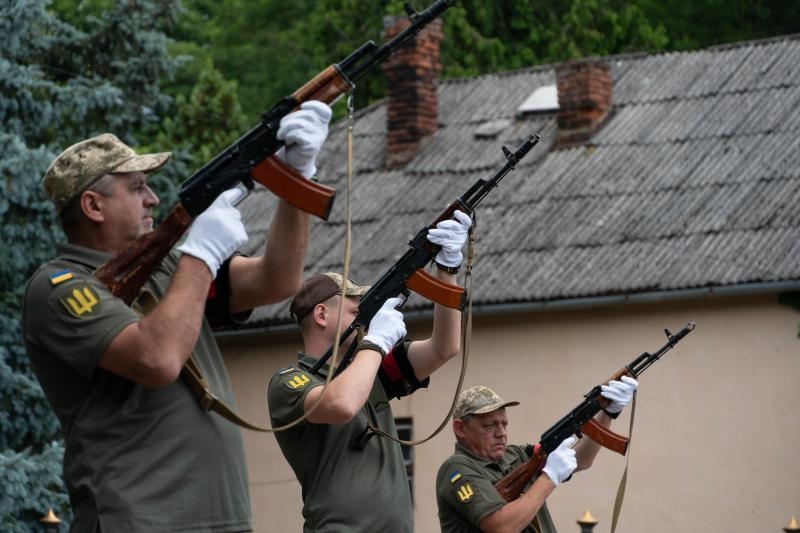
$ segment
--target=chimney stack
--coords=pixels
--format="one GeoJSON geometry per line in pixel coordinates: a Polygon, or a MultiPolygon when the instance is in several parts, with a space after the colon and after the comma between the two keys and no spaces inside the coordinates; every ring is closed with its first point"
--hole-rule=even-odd
{"type": "Polygon", "coordinates": [[[555,148],[564,148],[584,143],[601,128],[612,112],[612,83],[609,63],[603,60],[597,59],[584,59],[560,64],[556,66],[556,75],[559,109],[557,113],[558,133],[555,148]]]}
{"type": "MultiPolygon", "coordinates": [[[[440,61],[440,43],[443,37],[442,22],[438,18],[389,57],[383,66],[386,81],[387,103],[387,117],[386,168],[401,167],[413,159],[423,141],[438,129],[437,79],[442,68],[440,61]]],[[[391,18],[385,21],[385,39],[390,39],[411,24],[406,17],[397,22],[391,18]]]]}

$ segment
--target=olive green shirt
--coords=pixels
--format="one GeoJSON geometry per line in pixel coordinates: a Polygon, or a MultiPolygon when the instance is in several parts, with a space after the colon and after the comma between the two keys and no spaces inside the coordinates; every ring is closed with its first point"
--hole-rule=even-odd
{"type": "MultiPolygon", "coordinates": [[[[397,432],[387,395],[380,381],[376,379],[366,405],[350,422],[339,425],[315,424],[304,421],[291,429],[275,433],[281,449],[302,487],[304,532],[322,532],[405,533],[413,531],[413,511],[406,471],[400,444],[373,434],[363,450],[354,449],[353,443],[366,429],[369,415],[376,426],[396,438],[397,432]]],[[[309,391],[325,384],[328,368],[323,367],[316,376],[308,371],[317,360],[302,354],[296,365],[278,371],[271,380],[268,393],[270,415],[273,427],[294,421],[304,413],[304,400],[309,391]]]]}
{"type": "MultiPolygon", "coordinates": [[[[41,266],[31,278],[25,297],[22,323],[26,349],[35,372],[49,402],[58,417],[65,441],[64,476],[74,513],[72,532],[110,531],[141,532],[238,532],[250,530],[250,506],[243,444],[239,428],[215,414],[203,411],[182,378],[160,389],[150,389],[97,367],[102,354],[121,329],[140,320],[140,315],[111,293],[90,273],[109,258],[108,254],[72,245],[62,245],[57,259],[41,266]]],[[[193,354],[214,392],[231,406],[235,400],[222,358],[208,324],[205,320],[193,354]]],[[[167,257],[144,287],[156,299],[164,295],[176,267],[177,256],[167,257]]]]}
{"type": "MultiPolygon", "coordinates": [[[[527,461],[530,457],[524,446],[509,445],[501,461],[496,462],[478,457],[457,442],[454,454],[444,461],[438,472],[436,483],[438,514],[442,533],[480,533],[480,520],[500,510],[506,503],[493,486],[506,474],[519,464],[527,461]]],[[[557,533],[545,504],[537,514],[540,529],[539,533],[557,533]]],[[[532,525],[522,531],[533,533],[538,530],[532,525]]]]}

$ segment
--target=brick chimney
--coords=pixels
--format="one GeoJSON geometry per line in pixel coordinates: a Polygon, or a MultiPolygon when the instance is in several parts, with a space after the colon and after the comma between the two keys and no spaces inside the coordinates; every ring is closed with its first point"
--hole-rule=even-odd
{"type": "Polygon", "coordinates": [[[560,64],[556,66],[556,75],[559,109],[557,113],[558,133],[555,148],[563,148],[581,144],[590,139],[601,128],[612,112],[612,85],[610,67],[606,61],[598,59],[584,59],[560,64]]]}
{"type": "MultiPolygon", "coordinates": [[[[437,79],[442,67],[440,61],[440,43],[443,37],[442,22],[438,18],[398,50],[384,62],[383,67],[386,80],[387,104],[387,119],[386,168],[401,167],[413,159],[422,143],[438,129],[437,79]]],[[[406,17],[398,21],[390,18],[385,21],[385,39],[390,39],[408,26],[410,22],[406,17]]]]}

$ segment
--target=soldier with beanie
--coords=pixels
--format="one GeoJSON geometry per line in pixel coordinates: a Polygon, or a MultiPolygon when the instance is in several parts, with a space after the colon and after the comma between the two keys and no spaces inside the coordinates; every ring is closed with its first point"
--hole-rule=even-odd
{"type": "MultiPolygon", "coordinates": [[[[105,133],[70,146],[54,159],[44,175],[43,186],[59,217],[68,241],[58,247],[56,258],[39,267],[30,280],[25,296],[22,321],[26,350],[44,392],[61,425],[65,448],[63,476],[73,511],[71,532],[156,532],[197,531],[225,533],[251,531],[250,505],[244,448],[239,428],[217,415],[203,410],[183,379],[178,379],[185,362],[192,356],[216,394],[229,404],[234,404],[232,387],[205,313],[227,323],[245,318],[255,306],[286,300],[300,285],[309,232],[309,216],[281,201],[271,221],[265,254],[253,258],[233,254],[248,238],[235,204],[236,190],[225,191],[193,221],[183,242],[155,269],[132,307],[113,295],[91,272],[153,228],[152,210],[160,202],[147,183],[147,175],[166,165],[171,153],[138,154],[113,134],[105,133]]],[[[309,179],[315,174],[315,158],[327,135],[330,108],[321,102],[310,102],[282,119],[278,135],[287,144],[278,156],[309,179]]]]}
{"type": "MultiPolygon", "coordinates": [[[[574,436],[565,439],[558,448],[549,454],[542,472],[518,499],[507,503],[494,488],[495,484],[517,466],[528,461],[532,454],[532,446],[507,444],[509,418],[506,411],[507,407],[519,405],[518,401],[505,401],[490,388],[476,385],[461,392],[454,409],[452,426],[456,438],[455,453],[445,460],[438,472],[436,483],[438,514],[442,533],[503,532],[555,533],[556,529],[547,509],[545,502],[554,489],[570,478],[573,473],[590,467],[601,446],[587,438],[579,440],[574,436]]],[[[620,381],[614,380],[603,386],[601,394],[612,402],[594,418],[601,425],[608,427],[632,398],[639,383],[634,379],[624,375],[620,381]]]]}
{"type": "MultiPolygon", "coordinates": [[[[368,290],[337,273],[321,273],[307,279],[292,301],[290,309],[301,328],[304,348],[293,365],[278,371],[270,381],[268,397],[272,427],[288,424],[306,413],[307,418],[297,425],[275,434],[281,449],[302,487],[304,532],[324,532],[405,533],[413,531],[413,509],[402,451],[398,443],[368,429],[369,424],[396,438],[397,434],[389,399],[403,397],[429,385],[429,376],[460,352],[460,312],[435,303],[432,335],[424,340],[408,340],[399,298],[389,298],[368,324],[367,333],[356,347],[352,362],[326,386],[326,378],[330,369],[324,365],[317,374],[309,372],[317,360],[338,341],[337,322],[341,311],[343,329],[348,327],[357,315],[359,298],[368,290]]],[[[428,240],[442,247],[435,258],[437,279],[449,284],[455,284],[455,273],[462,261],[462,249],[472,222],[468,215],[456,210],[454,219],[442,221],[428,231],[428,240]]],[[[353,334],[338,349],[343,355],[355,339],[353,334]]]]}

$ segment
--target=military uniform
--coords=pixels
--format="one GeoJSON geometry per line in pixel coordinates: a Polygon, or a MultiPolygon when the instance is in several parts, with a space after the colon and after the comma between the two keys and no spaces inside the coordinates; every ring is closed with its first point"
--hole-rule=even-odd
{"type": "MultiPolygon", "coordinates": [[[[64,478],[74,512],[72,532],[111,531],[140,532],[237,532],[250,530],[250,507],[244,450],[240,430],[225,419],[202,410],[182,378],[162,389],[148,388],[97,367],[100,357],[114,337],[127,326],[138,321],[141,317],[121,300],[115,297],[90,273],[109,258],[108,254],[68,244],[60,246],[58,258],[40,267],[32,277],[26,293],[22,323],[26,350],[49,403],[59,418],[65,441],[64,478]]],[[[209,324],[205,320],[193,354],[215,393],[229,405],[235,404],[230,382],[209,324]]],[[[166,290],[177,265],[177,255],[167,257],[144,288],[158,300],[166,290]]],[[[227,302],[226,275],[222,268],[217,278],[217,299],[227,302]]]]}
{"type": "MultiPolygon", "coordinates": [[[[410,340],[397,345],[385,358],[366,405],[349,423],[337,425],[315,424],[305,421],[287,430],[275,434],[282,451],[302,486],[304,532],[413,532],[413,511],[407,476],[400,445],[391,440],[372,434],[363,449],[356,449],[355,444],[364,434],[368,421],[390,435],[398,436],[388,398],[408,395],[418,388],[427,386],[429,380],[416,381],[406,356],[410,340]],[[386,365],[391,363],[393,370],[387,373],[386,365]]],[[[324,366],[317,376],[308,371],[317,360],[301,353],[297,364],[279,371],[272,378],[269,387],[269,409],[273,427],[289,423],[303,415],[305,397],[312,388],[324,385],[328,369],[324,366]]]]}
{"type": "MultiPolygon", "coordinates": [[[[455,453],[444,462],[438,472],[436,486],[440,525],[443,533],[476,533],[480,531],[480,520],[501,509],[506,503],[494,487],[497,482],[515,467],[529,460],[528,447],[509,445],[501,461],[497,462],[477,457],[460,444],[455,444],[455,453]]],[[[556,530],[545,504],[536,515],[537,524],[527,527],[524,532],[555,533],[556,530]]]]}

